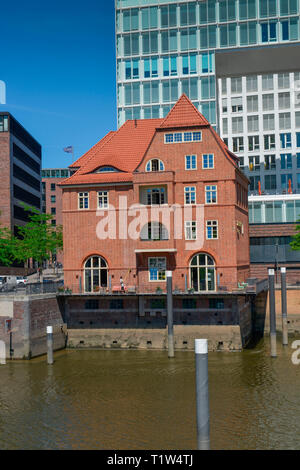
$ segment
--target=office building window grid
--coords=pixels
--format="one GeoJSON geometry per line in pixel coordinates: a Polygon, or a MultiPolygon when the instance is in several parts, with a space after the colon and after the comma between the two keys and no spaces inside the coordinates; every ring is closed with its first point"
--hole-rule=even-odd
{"type": "Polygon", "coordinates": [[[272,74],[261,74],[252,76],[235,77],[222,78],[218,79],[219,97],[220,123],[227,119],[226,126],[222,126],[221,136],[226,139],[229,148],[239,157],[242,164],[243,170],[250,179],[250,192],[257,192],[259,188],[259,181],[261,190],[272,193],[298,189],[297,162],[297,150],[300,143],[300,119],[299,106],[296,99],[296,83],[299,79],[299,72],[295,72],[272,74]],[[237,98],[242,99],[241,109],[238,113],[232,109],[232,103],[237,103],[237,98]],[[224,106],[224,97],[223,92],[226,88],[226,106],[224,106]],[[236,94],[236,89],[241,90],[240,97],[236,94]],[[256,96],[252,93],[256,89],[256,96]],[[244,141],[249,145],[243,145],[244,141]],[[254,171],[256,175],[252,176],[254,171]]]}
{"type": "MultiPolygon", "coordinates": [[[[178,97],[186,91],[198,109],[205,114],[212,124],[216,124],[215,54],[215,49],[247,47],[255,45],[282,44],[299,41],[299,7],[298,0],[280,0],[276,1],[254,0],[221,0],[214,2],[160,2],[153,0],[151,7],[143,0],[118,0],[116,4],[116,29],[118,92],[118,115],[119,125],[123,124],[126,119],[164,117],[168,110],[161,104],[168,101],[170,106],[176,102],[175,94],[163,97],[164,78],[170,77],[170,88],[177,91],[178,97]],[[157,82],[157,88],[151,101],[147,103],[147,86],[142,82],[148,78],[157,82]],[[125,101],[125,86],[130,81],[137,81],[138,85],[131,96],[130,100],[125,101]],[[145,108],[148,103],[151,109],[145,108]]],[[[272,90],[272,80],[265,76],[263,90],[272,90]]],[[[286,87],[286,78],[284,72],[277,83],[279,88],[286,87]]],[[[255,92],[255,80],[247,82],[252,91],[255,92]]],[[[127,88],[127,99],[130,94],[127,88]]]]}

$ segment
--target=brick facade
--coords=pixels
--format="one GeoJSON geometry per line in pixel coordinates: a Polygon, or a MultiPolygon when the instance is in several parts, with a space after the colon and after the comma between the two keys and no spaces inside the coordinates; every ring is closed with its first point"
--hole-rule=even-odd
{"type": "MultiPolygon", "coordinates": [[[[42,178],[43,186],[43,211],[48,214],[52,214],[55,222],[56,226],[62,225],[63,221],[62,212],[62,189],[60,185],[65,178],[42,178]],[[55,190],[52,189],[52,185],[55,185],[55,190]],[[52,209],[55,209],[55,214],[53,214],[52,209]],[[53,197],[55,197],[55,202],[53,202],[53,197]]],[[[56,258],[57,262],[63,264],[63,252],[61,251],[57,253],[56,258]]]]}
{"type": "MultiPolygon", "coordinates": [[[[126,286],[133,286],[141,292],[155,292],[157,287],[166,288],[166,281],[150,281],[148,258],[166,258],[166,269],[173,271],[173,286],[181,291],[194,286],[191,277],[190,263],[194,256],[200,253],[209,255],[215,264],[215,284],[212,290],[222,288],[232,290],[249,277],[249,238],[247,194],[248,190],[248,180],[238,168],[236,157],[227,148],[209,124],[184,95],[165,119],[129,121],[116,132],[110,134],[78,161],[79,170],[63,183],[63,211],[65,284],[75,292],[85,288],[84,269],[85,262],[90,256],[97,255],[104,258],[108,267],[107,288],[120,286],[120,275],[125,281],[126,286]],[[168,239],[155,240],[126,239],[127,225],[134,224],[134,212],[127,213],[120,206],[120,197],[126,197],[127,207],[140,203],[149,215],[151,208],[146,199],[147,189],[163,187],[166,200],[159,208],[176,206],[182,209],[181,216],[171,211],[168,239]],[[116,236],[111,239],[99,239],[95,231],[100,229],[101,219],[116,215],[116,236]],[[175,234],[179,224],[184,229],[184,221],[197,221],[197,240],[187,245],[184,232],[182,240],[175,234]],[[165,134],[202,132],[201,142],[165,143],[165,134]],[[184,217],[185,187],[194,187],[196,191],[196,204],[203,207],[203,219],[195,204],[189,205],[190,215],[184,217]],[[108,191],[109,204],[117,210],[105,210],[101,216],[97,211],[97,195],[98,191],[108,191]],[[218,238],[211,240],[206,237],[206,221],[218,221],[218,238]],[[205,195],[207,186],[217,186],[217,203],[208,204],[205,195]],[[164,171],[146,171],[147,162],[157,158],[164,164],[164,171]],[[88,192],[89,208],[79,209],[78,192],[88,192]],[[203,169],[202,155],[214,154],[214,164],[212,169],[203,169]],[[185,159],[186,155],[196,155],[197,169],[186,170],[185,159]],[[117,173],[96,173],[101,166],[117,168],[117,173]]],[[[162,214],[157,220],[163,223],[162,214]]],[[[211,280],[213,274],[206,275],[211,280]]]]}

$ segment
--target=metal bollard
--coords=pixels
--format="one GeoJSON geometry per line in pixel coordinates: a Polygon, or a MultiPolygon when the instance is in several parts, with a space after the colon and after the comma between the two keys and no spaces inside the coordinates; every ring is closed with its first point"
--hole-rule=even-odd
{"type": "Polygon", "coordinates": [[[282,310],[282,327],[283,341],[283,345],[288,345],[288,333],[287,312],[287,299],[286,278],[286,268],[282,266],[281,271],[281,290],[282,310]]]}
{"type": "Polygon", "coordinates": [[[51,365],[54,363],[53,354],[53,328],[52,326],[48,326],[47,329],[47,362],[50,366],[51,365]]]}
{"type": "Polygon", "coordinates": [[[208,343],[207,339],[197,339],[195,342],[196,377],[196,396],[197,418],[197,436],[198,450],[210,450],[210,423],[209,400],[208,370],[208,343]]]}
{"type": "Polygon", "coordinates": [[[269,269],[269,296],[270,318],[270,331],[271,353],[271,357],[277,357],[276,333],[276,320],[275,297],[275,288],[274,269],[269,269]]]}
{"type": "Polygon", "coordinates": [[[168,331],[168,356],[169,358],[173,358],[175,354],[174,353],[174,337],[173,316],[173,300],[172,279],[172,271],[168,271],[166,272],[167,280],[167,309],[168,331]]]}

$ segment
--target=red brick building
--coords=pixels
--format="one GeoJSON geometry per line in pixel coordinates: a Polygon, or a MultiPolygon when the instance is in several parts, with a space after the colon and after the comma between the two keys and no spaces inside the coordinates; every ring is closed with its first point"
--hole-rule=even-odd
{"type": "MultiPolygon", "coordinates": [[[[68,168],[58,169],[50,168],[52,169],[42,169],[42,210],[44,213],[51,214],[53,218],[51,222],[53,226],[57,226],[62,225],[63,221],[62,212],[62,189],[60,185],[66,178],[70,176],[71,172],[68,168]]],[[[63,264],[63,253],[61,251],[53,255],[53,261],[63,264]]]]}
{"type": "Polygon", "coordinates": [[[111,132],[75,163],[73,167],[79,170],[62,183],[63,193],[64,258],[65,284],[75,292],[100,292],[119,289],[121,276],[127,289],[140,292],[157,292],[157,287],[166,290],[166,270],[173,270],[173,287],[179,291],[212,292],[235,289],[249,277],[248,180],[238,168],[238,159],[228,149],[205,118],[200,113],[184,94],[165,119],[137,120],[127,121],[117,132],[111,132]]]}

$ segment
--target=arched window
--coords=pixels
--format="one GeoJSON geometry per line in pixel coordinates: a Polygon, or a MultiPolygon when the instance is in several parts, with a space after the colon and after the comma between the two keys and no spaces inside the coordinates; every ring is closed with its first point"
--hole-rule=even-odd
{"type": "Polygon", "coordinates": [[[85,288],[85,292],[98,292],[102,288],[106,288],[108,284],[108,267],[105,259],[99,256],[94,256],[87,259],[84,266],[84,274],[85,288]]]}
{"type": "Polygon", "coordinates": [[[196,292],[205,291],[216,291],[216,270],[215,263],[212,257],[204,253],[199,253],[192,258],[190,265],[190,272],[191,286],[196,292]]]}
{"type": "Polygon", "coordinates": [[[164,165],[162,161],[158,159],[153,159],[149,161],[146,166],[146,172],[153,172],[164,171],[164,165]]]}
{"type": "Polygon", "coordinates": [[[145,225],[141,231],[141,240],[168,240],[169,238],[168,231],[164,225],[159,222],[155,221],[153,221],[145,225]]]}

